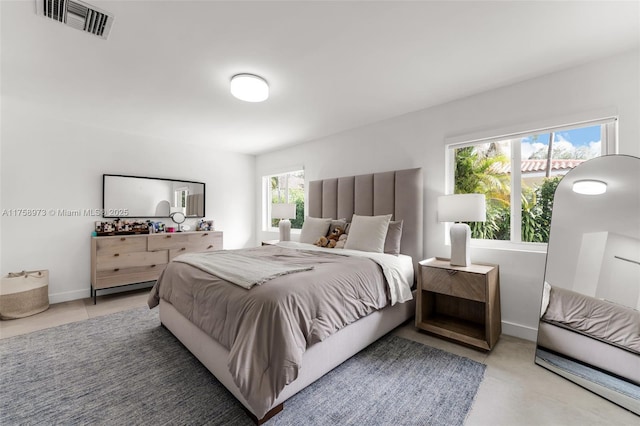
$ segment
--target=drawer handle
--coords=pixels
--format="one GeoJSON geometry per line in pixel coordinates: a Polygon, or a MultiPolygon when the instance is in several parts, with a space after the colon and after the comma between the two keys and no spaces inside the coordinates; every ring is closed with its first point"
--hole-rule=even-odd
{"type": "Polygon", "coordinates": [[[213,245],[210,245],[206,248],[208,249],[213,248],[213,245]]]}
{"type": "Polygon", "coordinates": [[[183,251],[187,249],[183,247],[183,248],[180,249],[180,251],[183,251]]]}
{"type": "Polygon", "coordinates": [[[119,268],[115,268],[114,271],[115,272],[119,271],[119,268]]]}
{"type": "Polygon", "coordinates": [[[117,257],[121,255],[118,253],[116,253],[115,252],[114,257],[117,257]]]}
{"type": "Polygon", "coordinates": [[[171,235],[167,235],[166,238],[168,239],[172,237],[171,235]]]}
{"type": "Polygon", "coordinates": [[[156,264],[153,264],[149,266],[152,268],[156,267],[156,264]]]}
{"type": "Polygon", "coordinates": [[[122,238],[119,240],[124,241],[127,239],[125,237],[120,237],[122,238]]]}
{"type": "Polygon", "coordinates": [[[447,270],[447,273],[451,276],[452,276],[458,273],[460,271],[454,270],[447,270]]]}
{"type": "Polygon", "coordinates": [[[201,236],[204,237],[210,235],[207,233],[205,233],[201,236]]]}

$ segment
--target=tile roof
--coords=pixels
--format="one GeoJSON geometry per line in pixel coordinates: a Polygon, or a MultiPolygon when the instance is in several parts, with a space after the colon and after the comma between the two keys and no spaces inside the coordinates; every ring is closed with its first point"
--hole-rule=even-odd
{"type": "MultiPolygon", "coordinates": [[[[529,159],[521,161],[521,170],[522,174],[544,172],[547,166],[547,159],[529,159]]],[[[570,159],[551,159],[551,171],[568,171],[574,168],[586,160],[570,159]]],[[[506,174],[510,173],[510,164],[497,164],[493,169],[495,173],[502,174],[506,174]]]]}

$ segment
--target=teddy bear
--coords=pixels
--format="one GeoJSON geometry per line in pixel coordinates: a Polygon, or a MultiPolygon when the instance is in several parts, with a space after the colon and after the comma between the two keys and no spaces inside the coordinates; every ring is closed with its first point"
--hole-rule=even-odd
{"type": "Polygon", "coordinates": [[[344,248],[346,242],[347,236],[347,234],[345,233],[341,235],[336,243],[334,248],[344,248]]]}
{"type": "Polygon", "coordinates": [[[340,238],[344,233],[344,229],[338,226],[334,228],[331,232],[328,237],[323,236],[318,239],[314,244],[317,246],[323,247],[332,248],[336,247],[337,243],[339,242],[340,238]]]}

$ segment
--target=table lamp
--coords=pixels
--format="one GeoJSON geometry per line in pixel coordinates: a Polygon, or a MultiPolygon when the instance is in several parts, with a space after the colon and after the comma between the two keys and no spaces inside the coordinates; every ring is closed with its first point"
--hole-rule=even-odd
{"type": "Polygon", "coordinates": [[[465,267],[471,265],[470,256],[470,249],[471,231],[469,226],[465,223],[460,222],[477,222],[486,220],[486,203],[484,194],[456,194],[452,195],[439,196],[437,205],[439,222],[458,222],[451,225],[450,229],[451,251],[451,257],[450,264],[453,266],[461,266],[465,267]]]}
{"type": "Polygon", "coordinates": [[[272,219],[280,219],[279,226],[279,237],[280,241],[289,241],[290,237],[291,223],[289,219],[296,219],[296,204],[290,203],[274,203],[271,207],[271,215],[272,219]]]}

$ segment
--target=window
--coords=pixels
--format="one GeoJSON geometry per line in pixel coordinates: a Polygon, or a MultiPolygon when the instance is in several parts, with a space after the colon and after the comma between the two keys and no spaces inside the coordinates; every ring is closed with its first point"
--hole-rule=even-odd
{"type": "Polygon", "coordinates": [[[615,151],[616,120],[608,120],[550,129],[529,133],[452,145],[448,146],[449,164],[449,193],[485,193],[487,204],[487,221],[470,223],[473,239],[510,241],[516,243],[544,243],[548,242],[554,191],[561,178],[572,169],[586,160],[615,151]]]}
{"type": "Polygon", "coordinates": [[[188,187],[180,187],[175,189],[174,194],[174,202],[173,206],[175,211],[179,210],[184,213],[186,213],[187,200],[188,194],[188,187]]]}
{"type": "Polygon", "coordinates": [[[291,220],[291,225],[292,229],[301,229],[304,221],[304,169],[291,172],[263,177],[264,197],[265,202],[263,209],[264,215],[263,230],[267,231],[278,227],[280,219],[271,217],[271,205],[274,203],[292,203],[296,205],[296,218],[291,220]]]}

